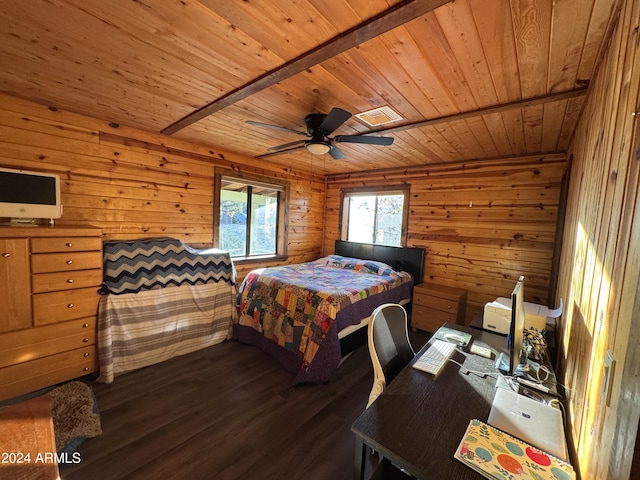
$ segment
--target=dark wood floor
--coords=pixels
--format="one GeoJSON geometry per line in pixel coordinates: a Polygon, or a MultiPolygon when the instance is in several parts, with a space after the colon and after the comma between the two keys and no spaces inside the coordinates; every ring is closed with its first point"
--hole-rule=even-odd
{"type": "MultiPolygon", "coordinates": [[[[359,348],[341,365],[328,384],[291,386],[292,376],[284,371],[273,359],[254,347],[227,340],[221,344],[119,377],[110,386],[87,380],[94,390],[101,413],[103,435],[85,441],[80,447],[81,463],[60,465],[62,480],[141,479],[284,479],[335,480],[351,478],[354,455],[354,437],[349,427],[365,407],[373,377],[367,346],[359,348]]],[[[417,351],[429,337],[424,332],[412,332],[412,343],[417,351]]]]}

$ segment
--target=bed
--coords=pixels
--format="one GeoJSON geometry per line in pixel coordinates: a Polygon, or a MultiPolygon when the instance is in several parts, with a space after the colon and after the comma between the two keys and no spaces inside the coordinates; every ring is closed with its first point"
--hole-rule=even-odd
{"type": "Polygon", "coordinates": [[[103,243],[104,277],[98,311],[98,342],[100,369],[99,381],[110,384],[116,375],[147,366],[219,343],[231,337],[235,314],[235,271],[229,253],[217,249],[197,250],[172,237],[127,241],[112,241],[103,243]]]}
{"type": "Polygon", "coordinates": [[[364,342],[369,317],[377,306],[386,303],[406,303],[410,301],[413,285],[422,282],[425,254],[423,248],[405,248],[336,241],[335,254],[307,263],[252,270],[243,281],[238,292],[238,316],[234,328],[234,337],[241,342],[257,346],[278,360],[286,370],[294,375],[293,383],[326,383],[346,355],[364,342]]]}

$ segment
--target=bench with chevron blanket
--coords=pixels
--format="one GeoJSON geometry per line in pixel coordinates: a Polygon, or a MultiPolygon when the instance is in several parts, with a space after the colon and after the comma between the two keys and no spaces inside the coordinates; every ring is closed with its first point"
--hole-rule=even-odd
{"type": "Polygon", "coordinates": [[[235,271],[228,252],[215,249],[196,250],[174,238],[157,238],[131,241],[112,241],[104,243],[104,279],[98,315],[98,336],[100,367],[100,381],[110,383],[119,374],[163,361],[175,356],[187,353],[219,343],[229,338],[236,313],[234,306],[235,288],[235,271]]]}

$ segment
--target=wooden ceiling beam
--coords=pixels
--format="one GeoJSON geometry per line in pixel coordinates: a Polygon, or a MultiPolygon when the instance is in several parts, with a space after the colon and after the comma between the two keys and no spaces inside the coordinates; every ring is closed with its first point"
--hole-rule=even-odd
{"type": "Polygon", "coordinates": [[[171,135],[204,118],[218,111],[329,59],[436,9],[453,0],[404,0],[381,13],[302,54],[294,59],[209,103],[183,117],[162,130],[162,134],[171,135]]]}
{"type": "Polygon", "coordinates": [[[513,109],[524,108],[554,102],[570,99],[586,95],[587,91],[587,87],[535,97],[529,99],[516,101],[473,110],[426,120],[392,127],[373,130],[362,134],[363,135],[386,133],[393,133],[406,130],[462,120],[482,115],[487,115],[505,112],[513,109]]]}

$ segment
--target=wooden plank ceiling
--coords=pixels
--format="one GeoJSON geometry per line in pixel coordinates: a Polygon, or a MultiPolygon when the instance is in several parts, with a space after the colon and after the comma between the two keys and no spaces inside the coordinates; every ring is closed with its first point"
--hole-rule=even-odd
{"type": "Polygon", "coordinates": [[[355,114],[330,135],[376,134],[395,137],[392,146],[336,144],[347,158],[335,161],[330,155],[314,155],[303,148],[266,157],[271,163],[321,174],[347,172],[566,150],[602,49],[615,18],[617,0],[299,0],[143,0],[32,0],[3,2],[0,7],[0,91],[108,121],[166,134],[253,157],[268,153],[271,147],[307,138],[294,133],[246,123],[248,119],[304,132],[307,113],[327,113],[336,106],[355,114]],[[371,128],[354,115],[383,106],[390,107],[402,120],[371,128]]]}

